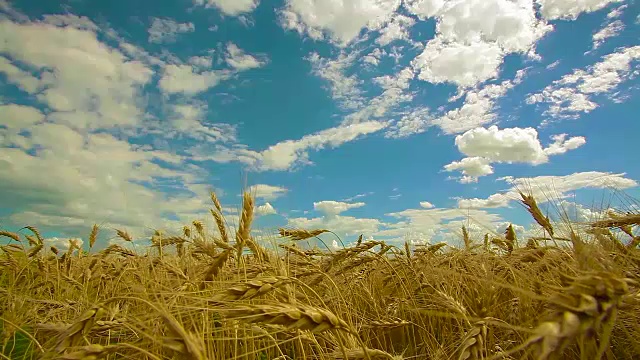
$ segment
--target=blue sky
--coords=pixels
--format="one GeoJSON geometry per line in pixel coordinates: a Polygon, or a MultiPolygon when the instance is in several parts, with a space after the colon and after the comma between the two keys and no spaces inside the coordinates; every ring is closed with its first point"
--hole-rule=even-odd
{"type": "MultiPolygon", "coordinates": [[[[0,1],[0,226],[12,230],[35,224],[54,242],[86,235],[93,223],[125,230],[141,238],[157,227],[173,233],[197,218],[210,225],[208,190],[216,189],[231,225],[236,223],[241,190],[249,185],[257,197],[256,235],[269,235],[279,226],[330,229],[348,241],[359,235],[396,242],[456,242],[462,223],[476,235],[500,232],[512,221],[522,235],[538,231],[517,201],[517,190],[533,193],[554,218],[566,210],[574,220],[585,221],[601,217],[603,205],[633,211],[640,175],[635,158],[640,75],[640,7],[635,1],[577,0],[164,0],[148,4],[128,1],[82,2],[0,1]]],[[[105,234],[101,246],[114,239],[105,234]]]]}

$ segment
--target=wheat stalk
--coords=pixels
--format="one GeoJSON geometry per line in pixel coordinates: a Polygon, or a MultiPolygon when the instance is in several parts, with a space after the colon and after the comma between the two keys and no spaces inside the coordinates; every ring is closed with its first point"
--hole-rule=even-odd
{"type": "Polygon", "coordinates": [[[97,239],[97,237],[99,229],[97,224],[94,224],[90,233],[89,239],[89,243],[90,249],[92,249],[97,239]]]}
{"type": "Polygon", "coordinates": [[[0,236],[2,236],[10,238],[15,241],[20,242],[20,239],[19,234],[7,231],[0,231],[0,236]]]}
{"type": "Polygon", "coordinates": [[[326,229],[304,230],[306,229],[288,229],[280,228],[279,233],[281,237],[287,237],[294,241],[298,241],[305,240],[310,238],[315,237],[323,233],[330,232],[326,229]]]}
{"type": "Polygon", "coordinates": [[[288,277],[280,276],[275,276],[273,277],[265,277],[252,279],[246,282],[238,283],[230,287],[224,292],[213,297],[213,301],[228,301],[252,299],[266,294],[276,289],[291,283],[293,279],[288,277]]]}
{"type": "Polygon", "coordinates": [[[552,238],[554,234],[554,230],[550,222],[548,217],[544,216],[538,206],[536,201],[534,197],[530,195],[528,196],[521,192],[520,191],[520,195],[522,199],[522,204],[524,204],[528,212],[531,214],[535,221],[547,231],[552,238]]]}
{"type": "Polygon", "coordinates": [[[283,326],[289,330],[308,330],[314,333],[320,333],[332,329],[345,331],[353,334],[353,332],[348,324],[333,313],[325,309],[301,305],[280,304],[278,305],[251,305],[234,308],[228,311],[229,317],[244,321],[250,323],[260,323],[283,326]]]}

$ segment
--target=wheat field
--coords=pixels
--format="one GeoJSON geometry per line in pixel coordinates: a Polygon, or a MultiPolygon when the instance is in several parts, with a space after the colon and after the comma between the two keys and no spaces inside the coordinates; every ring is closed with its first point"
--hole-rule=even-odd
{"type": "MultiPolygon", "coordinates": [[[[463,249],[443,244],[395,247],[382,241],[364,241],[336,250],[308,249],[296,244],[316,237],[331,229],[280,229],[281,243],[276,247],[264,245],[252,237],[253,197],[245,192],[239,225],[232,239],[215,193],[211,214],[218,228],[208,230],[200,221],[187,225],[180,236],[168,236],[156,231],[147,250],[112,245],[101,251],[83,250],[73,242],[66,251],[46,247],[38,229],[27,225],[20,233],[0,232],[9,241],[0,255],[0,359],[279,359],[470,359],[640,359],[640,295],[638,284],[640,273],[640,237],[634,236],[633,228],[640,223],[638,214],[618,214],[561,237],[530,195],[521,194],[521,202],[544,231],[543,238],[518,239],[510,225],[502,236],[488,235],[476,240],[463,228],[463,249]]],[[[92,249],[101,229],[95,225],[86,239],[92,249]]],[[[129,233],[119,230],[116,235],[126,242],[134,240],[129,233]]]]}

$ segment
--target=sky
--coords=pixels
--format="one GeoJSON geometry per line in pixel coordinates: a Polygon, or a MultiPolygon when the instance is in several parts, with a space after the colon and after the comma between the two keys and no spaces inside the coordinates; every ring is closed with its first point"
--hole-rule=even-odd
{"type": "Polygon", "coordinates": [[[267,237],[281,227],[331,230],[346,243],[361,235],[394,243],[459,242],[462,224],[475,236],[502,232],[512,222],[521,236],[539,231],[518,201],[518,190],[533,194],[551,218],[586,222],[603,216],[608,205],[623,211],[637,210],[639,171],[636,158],[640,86],[640,5],[634,0],[253,0],[66,1],[0,1],[0,228],[16,231],[26,225],[38,226],[51,242],[63,246],[67,238],[86,238],[93,223],[104,228],[98,246],[116,242],[112,229],[124,229],[142,242],[155,229],[178,234],[182,226],[199,219],[212,228],[210,190],[216,190],[230,227],[236,224],[243,189],[256,194],[255,236],[267,237]]]}

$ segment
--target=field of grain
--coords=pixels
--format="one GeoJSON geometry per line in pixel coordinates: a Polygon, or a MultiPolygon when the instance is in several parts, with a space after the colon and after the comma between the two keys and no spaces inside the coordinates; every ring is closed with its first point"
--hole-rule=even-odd
{"type": "MultiPolygon", "coordinates": [[[[256,241],[251,234],[254,204],[250,193],[244,195],[239,227],[231,239],[215,194],[211,213],[219,228],[206,230],[198,221],[185,227],[182,236],[153,235],[151,248],[131,250],[115,244],[101,251],[82,250],[74,243],[64,252],[46,246],[37,228],[27,227],[19,233],[0,232],[9,242],[0,255],[0,358],[7,359],[313,359],[581,359],[640,359],[640,249],[632,228],[640,224],[639,214],[610,214],[610,218],[584,226],[566,236],[559,234],[531,197],[522,194],[522,203],[547,235],[543,238],[518,239],[510,226],[502,236],[489,235],[475,240],[462,228],[464,248],[460,249],[444,244],[399,248],[380,241],[359,241],[339,250],[305,249],[295,243],[313,238],[331,229],[280,229],[282,241],[276,249],[256,241]]],[[[101,229],[95,226],[86,240],[92,248],[101,229]]],[[[124,230],[116,233],[124,241],[133,240],[124,230]]]]}

